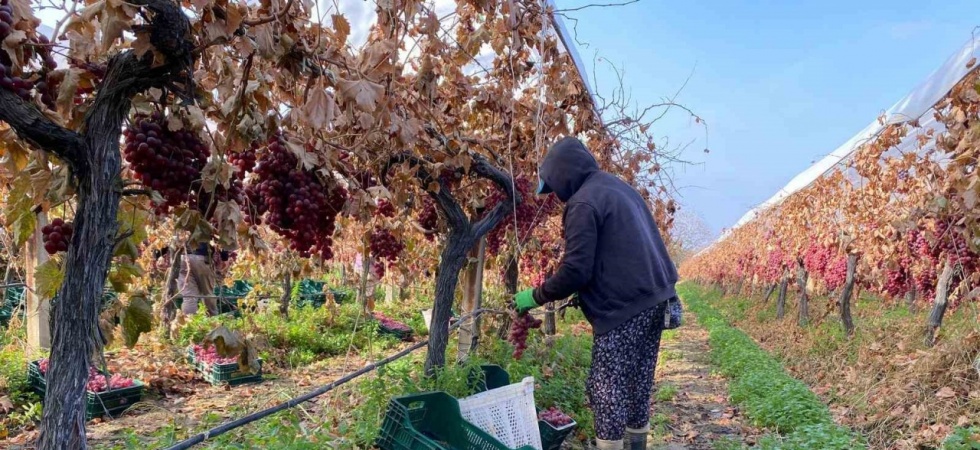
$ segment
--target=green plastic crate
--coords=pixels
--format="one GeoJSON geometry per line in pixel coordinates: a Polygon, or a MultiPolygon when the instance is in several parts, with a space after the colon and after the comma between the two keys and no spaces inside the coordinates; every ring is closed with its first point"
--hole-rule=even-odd
{"type": "Polygon", "coordinates": [[[543,420],[538,421],[543,450],[559,450],[568,436],[572,434],[577,427],[577,424],[574,420],[570,423],[562,427],[558,428],[543,420]]]}
{"type": "MultiPolygon", "coordinates": [[[[131,406],[141,401],[145,388],[144,384],[138,380],[133,380],[135,384],[131,387],[100,392],[86,391],[86,420],[107,416],[111,418],[117,417],[131,406]]],[[[39,368],[39,361],[34,361],[29,364],[28,371],[28,382],[32,389],[43,398],[46,392],[46,382],[39,368]]]]}
{"type": "Polygon", "coordinates": [[[240,370],[238,363],[218,364],[213,364],[209,365],[196,361],[196,356],[192,345],[187,350],[187,357],[189,361],[198,371],[202,373],[204,379],[213,385],[227,384],[230,386],[236,386],[244,384],[262,382],[262,359],[258,359],[258,369],[257,373],[245,372],[240,370]]]}
{"type": "MultiPolygon", "coordinates": [[[[567,437],[572,434],[577,427],[576,421],[562,427],[558,428],[543,420],[539,420],[538,424],[542,442],[543,450],[559,450],[567,437]]],[[[510,380],[509,373],[498,365],[482,365],[483,376],[481,381],[477,385],[477,392],[480,392],[505,386],[510,384],[510,380]]]]}
{"type": "MultiPolygon", "coordinates": [[[[489,435],[462,418],[457,400],[444,392],[429,392],[420,394],[398,397],[391,400],[377,442],[378,447],[384,450],[511,450],[489,435]]],[[[533,447],[526,446],[516,450],[533,450],[533,447]]]]}

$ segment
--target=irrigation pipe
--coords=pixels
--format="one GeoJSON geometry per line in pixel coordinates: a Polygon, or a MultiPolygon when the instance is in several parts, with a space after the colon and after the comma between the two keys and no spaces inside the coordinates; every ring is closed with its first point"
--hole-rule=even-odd
{"type": "MultiPolygon", "coordinates": [[[[256,412],[230,422],[226,423],[184,440],[166,449],[167,450],[185,450],[204,441],[286,409],[291,408],[324,394],[359,377],[390,363],[428,345],[430,340],[426,339],[384,359],[374,362],[362,368],[328,384],[320,387],[308,393],[267,409],[256,412]]],[[[488,312],[498,312],[490,310],[478,309],[459,318],[457,322],[449,327],[451,331],[456,329],[463,320],[488,312]]]]}

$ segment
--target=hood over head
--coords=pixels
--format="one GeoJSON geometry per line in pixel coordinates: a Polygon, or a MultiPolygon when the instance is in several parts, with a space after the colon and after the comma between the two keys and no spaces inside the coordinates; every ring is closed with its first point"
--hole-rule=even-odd
{"type": "Polygon", "coordinates": [[[591,174],[600,170],[597,162],[593,156],[579,139],[572,137],[566,137],[555,143],[548,151],[539,168],[539,185],[539,194],[554,192],[562,202],[567,202],[578,190],[591,174]]]}

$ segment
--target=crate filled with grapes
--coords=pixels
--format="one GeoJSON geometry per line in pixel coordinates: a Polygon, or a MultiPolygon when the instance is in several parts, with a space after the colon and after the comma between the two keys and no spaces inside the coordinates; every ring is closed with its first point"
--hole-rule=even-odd
{"type": "Polygon", "coordinates": [[[377,312],[373,314],[378,324],[378,331],[380,334],[393,336],[403,341],[409,342],[412,341],[413,331],[408,325],[390,318],[380,313],[377,312]]]}
{"type": "Polygon", "coordinates": [[[190,363],[203,375],[204,379],[213,385],[227,384],[233,386],[262,381],[262,359],[258,360],[257,372],[253,373],[245,370],[241,370],[236,357],[223,357],[218,354],[215,346],[204,346],[195,344],[187,348],[187,356],[190,363]]]}
{"type": "MultiPolygon", "coordinates": [[[[144,389],[143,383],[138,380],[127,378],[117,373],[109,375],[98,370],[93,367],[89,367],[89,377],[86,387],[86,419],[90,420],[102,416],[116,417],[134,404],[142,400],[144,389]]],[[[42,397],[46,394],[46,386],[45,375],[48,369],[49,362],[47,358],[30,362],[28,369],[28,381],[32,389],[42,397]]]]}
{"type": "Polygon", "coordinates": [[[539,422],[539,429],[541,436],[543,450],[559,450],[566,438],[573,432],[577,425],[573,419],[556,407],[551,407],[547,409],[540,410],[538,414],[539,422]]]}

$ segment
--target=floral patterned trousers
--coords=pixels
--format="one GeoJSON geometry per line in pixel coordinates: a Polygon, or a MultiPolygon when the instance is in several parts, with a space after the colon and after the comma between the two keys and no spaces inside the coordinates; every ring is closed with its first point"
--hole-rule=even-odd
{"type": "Polygon", "coordinates": [[[666,301],[643,312],[609,332],[595,337],[592,352],[592,364],[587,383],[588,400],[594,415],[595,429],[598,439],[615,441],[624,438],[625,428],[644,429],[649,425],[651,394],[666,310],[666,301]]]}

